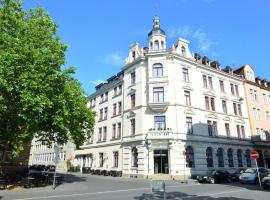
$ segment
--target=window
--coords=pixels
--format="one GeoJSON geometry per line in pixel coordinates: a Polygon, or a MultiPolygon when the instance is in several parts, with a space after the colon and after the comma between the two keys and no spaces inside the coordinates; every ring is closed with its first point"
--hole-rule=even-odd
{"type": "Polygon", "coordinates": [[[131,74],[131,85],[134,85],[136,81],[136,74],[137,73],[133,72],[131,74]]]}
{"type": "Polygon", "coordinates": [[[208,87],[207,80],[207,76],[205,75],[203,75],[203,84],[206,89],[208,87]]]}
{"type": "Polygon", "coordinates": [[[132,156],[131,154],[132,158],[131,160],[132,164],[131,162],[132,167],[138,167],[138,152],[136,147],[133,147],[131,151],[132,156]]]}
{"type": "Polygon", "coordinates": [[[104,120],[108,119],[107,118],[108,112],[108,107],[105,107],[104,110],[104,120]]]}
{"type": "Polygon", "coordinates": [[[222,100],[222,108],[224,113],[227,113],[227,102],[224,100],[222,100]]]}
{"type": "Polygon", "coordinates": [[[238,148],[237,153],[238,167],[243,167],[242,155],[242,151],[243,150],[239,149],[238,148]]]}
{"type": "Polygon", "coordinates": [[[253,108],[253,112],[255,120],[260,120],[260,109],[253,108]]]}
{"type": "Polygon", "coordinates": [[[205,96],[205,105],[207,110],[210,110],[209,101],[209,97],[205,96]]]}
{"type": "Polygon", "coordinates": [[[245,128],[246,127],[242,126],[241,127],[242,138],[245,138],[245,128]]]}
{"type": "Polygon", "coordinates": [[[269,111],[266,111],[266,116],[268,121],[270,122],[270,115],[269,111]]]}
{"type": "Polygon", "coordinates": [[[108,92],[105,93],[105,97],[104,101],[107,101],[108,99],[108,92]]]}
{"type": "Polygon", "coordinates": [[[245,153],[245,155],[247,167],[251,167],[251,162],[250,151],[248,148],[245,153]]]}
{"type": "Polygon", "coordinates": [[[189,91],[184,91],[185,101],[185,102],[187,106],[191,106],[191,102],[190,93],[189,91]]]}
{"type": "Polygon", "coordinates": [[[154,50],[159,50],[159,42],[160,41],[156,40],[154,42],[154,50]]]}
{"type": "Polygon", "coordinates": [[[209,120],[207,121],[208,127],[208,132],[209,136],[214,136],[218,135],[218,132],[217,123],[218,122],[214,121],[213,122],[209,120]]]}
{"type": "Polygon", "coordinates": [[[237,133],[238,138],[242,138],[241,137],[240,125],[236,125],[237,133]]]}
{"type": "Polygon", "coordinates": [[[231,82],[230,86],[231,90],[231,94],[234,95],[235,95],[234,86],[231,82]]]}
{"type": "Polygon", "coordinates": [[[220,91],[224,93],[225,91],[224,85],[224,81],[220,80],[219,79],[220,87],[220,91]]]}
{"type": "Polygon", "coordinates": [[[235,103],[233,103],[234,114],[237,115],[237,104],[235,103]]]}
{"type": "Polygon", "coordinates": [[[233,155],[233,151],[230,147],[227,152],[228,162],[228,166],[230,167],[234,167],[233,155]]]}
{"type": "Polygon", "coordinates": [[[130,121],[131,131],[131,135],[135,135],[135,119],[131,119],[130,121]]]}
{"type": "Polygon", "coordinates": [[[206,150],[206,155],[207,167],[210,168],[208,167],[213,167],[214,165],[213,161],[213,157],[212,148],[210,147],[209,146],[206,150]]]}
{"type": "Polygon", "coordinates": [[[116,152],[113,152],[113,167],[116,168],[118,167],[119,154],[118,151],[114,151],[116,152]]]}
{"type": "Polygon", "coordinates": [[[119,85],[118,88],[118,95],[122,94],[122,85],[119,85]]]}
{"type": "Polygon", "coordinates": [[[224,167],[224,162],[223,149],[222,148],[218,148],[216,156],[217,156],[218,167],[224,167]]]}
{"type": "Polygon", "coordinates": [[[115,116],[117,112],[117,106],[115,102],[113,105],[113,116],[115,116]]]}
{"type": "Polygon", "coordinates": [[[157,103],[160,102],[164,102],[164,88],[162,87],[157,87],[153,88],[153,102],[157,103]]]}
{"type": "Polygon", "coordinates": [[[99,153],[99,167],[103,167],[104,163],[104,154],[103,153],[99,153]]]}
{"type": "Polygon", "coordinates": [[[135,99],[135,94],[131,94],[130,96],[131,102],[131,107],[132,109],[135,108],[135,103],[136,97],[135,99]]]}
{"type": "Polygon", "coordinates": [[[161,41],[161,49],[164,49],[164,41],[161,41]]]}
{"type": "Polygon", "coordinates": [[[212,89],[213,89],[212,77],[208,76],[209,87],[212,89]]]}
{"type": "Polygon", "coordinates": [[[166,127],[166,125],[165,116],[154,116],[154,125],[155,129],[165,129],[166,127]]]}
{"type": "Polygon", "coordinates": [[[263,93],[263,95],[264,103],[267,104],[268,102],[267,103],[267,98],[266,94],[263,93]]]}
{"type": "Polygon", "coordinates": [[[100,109],[100,111],[99,120],[103,120],[103,109],[100,109]]]}
{"type": "Polygon", "coordinates": [[[153,75],[152,73],[153,77],[162,77],[163,75],[163,68],[162,64],[158,63],[159,64],[154,64],[153,67],[153,75]]]}
{"type": "Polygon", "coordinates": [[[211,110],[214,111],[215,111],[215,99],[213,98],[211,98],[211,110]]]}
{"type": "Polygon", "coordinates": [[[115,139],[116,135],[116,124],[113,124],[112,127],[112,139],[115,139]]]}
{"type": "Polygon", "coordinates": [[[117,96],[117,87],[115,87],[114,90],[114,96],[117,96]]]}
{"type": "Polygon", "coordinates": [[[238,85],[235,85],[235,90],[236,96],[239,96],[239,92],[238,85]]]}
{"type": "Polygon", "coordinates": [[[186,149],[186,161],[187,167],[192,168],[196,167],[195,166],[194,159],[194,152],[192,147],[190,146],[189,145],[186,149]]]}
{"type": "Polygon", "coordinates": [[[208,132],[209,136],[213,136],[212,129],[212,122],[211,121],[207,121],[208,128],[208,132]]]}
{"type": "Polygon", "coordinates": [[[121,114],[122,110],[122,102],[118,102],[118,114],[121,114]]]}
{"type": "Polygon", "coordinates": [[[103,141],[106,141],[107,133],[107,127],[103,127],[103,141]]]}
{"type": "Polygon", "coordinates": [[[254,90],[254,101],[258,101],[258,97],[257,92],[258,91],[254,90]]]}
{"type": "Polygon", "coordinates": [[[186,49],[183,45],[181,48],[181,50],[182,56],[186,57],[186,49]]]}
{"type": "Polygon", "coordinates": [[[230,137],[230,127],[229,123],[225,123],[225,129],[227,137],[230,137]]]}
{"type": "Polygon", "coordinates": [[[101,94],[100,99],[100,103],[104,102],[104,94],[101,94]]]}
{"type": "Polygon", "coordinates": [[[186,117],[187,132],[187,134],[193,134],[192,120],[192,118],[190,117],[186,117]]]}
{"type": "Polygon", "coordinates": [[[241,104],[237,104],[238,110],[238,115],[241,116],[242,116],[241,104]]]}
{"type": "Polygon", "coordinates": [[[189,82],[189,73],[187,68],[183,68],[183,79],[185,82],[189,82]]]}
{"type": "Polygon", "coordinates": [[[118,133],[117,138],[120,138],[121,136],[121,123],[118,123],[118,133]]]}
{"type": "Polygon", "coordinates": [[[136,58],[136,52],[134,51],[132,51],[132,56],[133,62],[136,58]]]}

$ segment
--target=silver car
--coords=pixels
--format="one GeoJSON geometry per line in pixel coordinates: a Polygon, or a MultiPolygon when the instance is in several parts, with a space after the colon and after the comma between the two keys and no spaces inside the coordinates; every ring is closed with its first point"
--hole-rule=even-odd
{"type": "MultiPolygon", "coordinates": [[[[257,169],[255,168],[248,168],[248,169],[244,171],[244,173],[239,176],[239,182],[242,183],[252,183],[257,184],[259,180],[258,177],[257,169]]],[[[268,170],[265,168],[260,167],[259,170],[259,174],[262,181],[262,178],[269,175],[270,174],[269,170],[268,170]]]]}

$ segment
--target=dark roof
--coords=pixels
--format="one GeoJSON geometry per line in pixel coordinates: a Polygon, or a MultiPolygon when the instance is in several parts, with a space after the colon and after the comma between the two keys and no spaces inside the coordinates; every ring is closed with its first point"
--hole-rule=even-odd
{"type": "Polygon", "coordinates": [[[154,28],[148,33],[148,37],[154,34],[160,34],[165,35],[165,31],[160,28],[154,28]]]}

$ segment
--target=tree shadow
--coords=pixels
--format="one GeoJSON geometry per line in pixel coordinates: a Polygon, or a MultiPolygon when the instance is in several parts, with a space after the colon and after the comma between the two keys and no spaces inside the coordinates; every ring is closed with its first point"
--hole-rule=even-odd
{"type": "Polygon", "coordinates": [[[83,182],[87,180],[87,177],[83,176],[78,176],[74,174],[61,174],[63,177],[63,183],[70,183],[79,182],[83,182]]]}
{"type": "MultiPolygon", "coordinates": [[[[177,192],[167,192],[166,195],[166,199],[181,200],[189,199],[204,200],[250,200],[248,199],[239,198],[231,197],[214,197],[206,196],[190,195],[185,193],[177,192]]],[[[145,193],[141,195],[133,198],[136,200],[159,200],[163,199],[163,193],[153,193],[147,194],[145,193]]]]}

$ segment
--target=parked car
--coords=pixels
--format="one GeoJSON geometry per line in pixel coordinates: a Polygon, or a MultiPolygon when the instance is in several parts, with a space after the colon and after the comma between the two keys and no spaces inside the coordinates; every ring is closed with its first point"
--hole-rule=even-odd
{"type": "Polygon", "coordinates": [[[203,175],[197,176],[197,179],[199,183],[218,183],[229,182],[230,184],[231,180],[231,175],[228,171],[224,170],[210,170],[212,171],[208,171],[206,175],[203,175]]]}
{"type": "Polygon", "coordinates": [[[239,177],[243,172],[244,174],[244,171],[248,168],[240,168],[236,169],[232,174],[231,172],[231,177],[232,181],[239,181],[239,177]]]}
{"type": "MultiPolygon", "coordinates": [[[[243,174],[239,176],[239,182],[242,183],[252,183],[257,184],[259,179],[258,180],[258,176],[257,169],[255,168],[248,168],[248,169],[243,172],[245,173],[241,173],[243,174]]],[[[259,174],[261,179],[262,179],[270,174],[268,170],[266,168],[260,167],[259,170],[259,174]]]]}
{"type": "Polygon", "coordinates": [[[270,188],[270,175],[267,176],[262,179],[262,185],[264,189],[270,188]]]}

